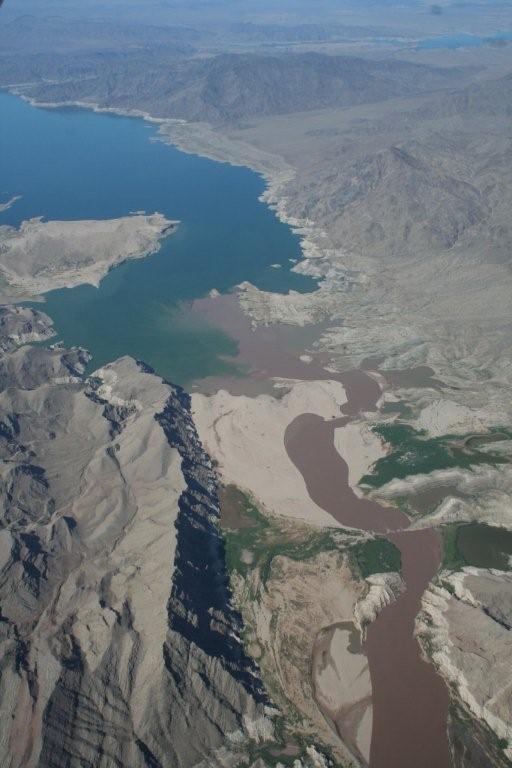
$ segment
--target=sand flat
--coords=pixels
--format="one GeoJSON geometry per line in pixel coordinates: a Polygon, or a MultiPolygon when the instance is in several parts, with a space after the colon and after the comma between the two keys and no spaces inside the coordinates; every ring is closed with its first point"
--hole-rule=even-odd
{"type": "Polygon", "coordinates": [[[290,391],[280,398],[264,395],[256,397],[234,396],[223,390],[211,397],[193,394],[193,414],[199,435],[206,449],[219,463],[219,469],[225,482],[232,483],[254,495],[269,512],[294,518],[300,518],[317,525],[333,527],[337,522],[310,499],[303,477],[289,458],[284,445],[284,436],[287,426],[300,414],[311,411],[327,419],[339,416],[341,404],[346,402],[345,391],[340,383],[332,381],[288,382],[290,391]]]}

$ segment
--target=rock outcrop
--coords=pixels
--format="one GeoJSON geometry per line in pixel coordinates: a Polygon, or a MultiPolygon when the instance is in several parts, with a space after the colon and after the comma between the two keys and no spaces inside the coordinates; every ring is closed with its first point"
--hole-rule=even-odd
{"type": "Polygon", "coordinates": [[[1,716],[0,761],[3,766],[93,766],[170,767],[232,765],[248,743],[270,738],[273,730],[257,668],[244,653],[239,639],[241,620],[232,607],[218,526],[217,477],[201,446],[191,418],[189,397],[131,358],[122,358],[85,379],[83,372],[87,354],[78,349],[23,347],[0,360],[3,389],[0,395],[0,483],[2,526],[0,533],[1,658],[0,709],[1,716]]]}
{"type": "Polygon", "coordinates": [[[460,573],[442,573],[440,584],[431,586],[424,595],[417,630],[440,672],[457,692],[466,709],[479,721],[485,723],[494,734],[499,753],[493,765],[508,764],[512,757],[512,730],[509,717],[512,686],[509,673],[512,656],[512,575],[507,572],[466,567],[460,573]]]}
{"type": "Polygon", "coordinates": [[[27,344],[47,340],[53,336],[54,332],[51,319],[44,313],[30,308],[15,306],[1,306],[0,311],[0,352],[13,352],[17,347],[27,344]]]}

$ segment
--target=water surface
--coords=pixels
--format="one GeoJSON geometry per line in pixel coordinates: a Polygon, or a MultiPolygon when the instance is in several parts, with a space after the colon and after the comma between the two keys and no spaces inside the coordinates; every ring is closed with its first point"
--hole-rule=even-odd
{"type": "Polygon", "coordinates": [[[129,262],[113,270],[97,289],[88,285],[47,293],[45,310],[53,319],[60,338],[67,344],[81,344],[93,353],[93,369],[126,353],[145,361],[170,380],[184,384],[204,376],[226,373],[233,366],[225,357],[236,353],[236,343],[226,334],[197,317],[193,319],[180,311],[184,304],[207,294],[213,287],[224,293],[245,279],[263,289],[285,292],[291,288],[301,291],[312,290],[314,281],[291,272],[292,260],[301,258],[300,241],[259,199],[265,183],[255,172],[184,153],[157,140],[157,129],[143,120],[95,113],[82,109],[37,109],[10,94],[0,93],[0,201],[19,194],[22,198],[0,216],[0,222],[18,226],[24,220],[38,215],[48,219],[102,219],[119,217],[135,211],[160,212],[182,223],[164,242],[159,253],[143,260],[129,262]]]}

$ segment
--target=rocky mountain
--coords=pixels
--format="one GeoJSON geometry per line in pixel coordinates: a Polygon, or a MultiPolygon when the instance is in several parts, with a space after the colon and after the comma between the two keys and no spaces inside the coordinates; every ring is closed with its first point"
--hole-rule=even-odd
{"type": "Polygon", "coordinates": [[[453,247],[464,234],[484,221],[490,214],[487,200],[475,186],[445,171],[437,170],[421,156],[403,147],[392,146],[357,159],[322,179],[322,189],[330,188],[331,192],[326,198],[319,198],[317,206],[308,207],[308,214],[318,215],[318,207],[322,207],[322,216],[332,219],[341,240],[352,252],[370,254],[378,258],[386,258],[391,252],[394,256],[409,255],[419,249],[444,249],[453,247]]]}
{"type": "Polygon", "coordinates": [[[51,319],[44,313],[36,310],[14,305],[0,307],[0,346],[1,352],[12,352],[18,347],[24,344],[41,341],[52,337],[54,333],[51,319]]]}
{"type": "Polygon", "coordinates": [[[468,260],[508,262],[511,151],[507,118],[512,102],[512,76],[505,76],[471,84],[448,93],[427,95],[419,106],[408,109],[404,100],[388,108],[385,117],[376,111],[362,115],[355,110],[347,110],[346,116],[328,113],[319,122],[324,130],[309,131],[306,138],[311,150],[309,154],[295,155],[292,160],[300,164],[300,171],[289,187],[292,215],[304,220],[321,222],[335,244],[356,258],[374,258],[381,262],[402,258],[431,260],[438,255],[453,252],[468,260]]]}
{"type": "MultiPolygon", "coordinates": [[[[85,378],[83,373],[88,357],[81,349],[22,347],[0,358],[2,389],[0,396],[0,492],[1,496],[0,571],[1,720],[0,759],[3,766],[148,766],[233,765],[239,750],[272,735],[272,722],[266,714],[267,699],[254,663],[245,655],[240,642],[241,620],[232,607],[218,524],[217,476],[201,446],[191,419],[189,397],[160,379],[143,365],[126,357],[85,378]]],[[[29,324],[47,335],[47,318],[30,310],[2,310],[2,328],[23,325],[17,337],[22,344],[29,324]]]]}
{"type": "Polygon", "coordinates": [[[37,100],[54,102],[71,101],[87,101],[112,107],[141,109],[155,116],[219,123],[249,119],[258,116],[280,114],[370,103],[447,87],[464,74],[464,69],[445,69],[402,61],[386,60],[377,61],[346,56],[334,56],[312,53],[282,55],[230,54],[171,61],[168,52],[153,51],[149,54],[78,56],[69,61],[67,56],[49,55],[28,56],[22,62],[11,56],[2,57],[2,80],[3,84],[32,83],[26,92],[37,100]]]}
{"type": "Polygon", "coordinates": [[[419,110],[417,117],[431,119],[435,117],[449,118],[464,115],[468,117],[509,117],[512,113],[512,73],[508,73],[504,76],[471,83],[462,89],[439,96],[424,108],[419,110]]]}
{"type": "Polygon", "coordinates": [[[51,15],[43,18],[26,14],[14,18],[0,25],[0,48],[5,52],[17,53],[56,52],[102,51],[104,52],[131,49],[157,48],[163,46],[176,53],[191,54],[194,50],[191,44],[199,34],[190,28],[127,23],[120,21],[101,20],[94,18],[74,20],[58,15],[51,15]]]}

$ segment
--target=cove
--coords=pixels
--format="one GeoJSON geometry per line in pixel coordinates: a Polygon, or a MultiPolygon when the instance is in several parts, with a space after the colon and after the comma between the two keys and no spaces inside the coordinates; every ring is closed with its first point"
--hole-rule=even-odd
{"type": "Polygon", "coordinates": [[[53,318],[59,341],[87,348],[93,354],[90,371],[126,353],[144,361],[169,380],[186,386],[195,378],[237,372],[233,360],[238,344],[223,331],[182,310],[193,300],[205,296],[214,288],[224,293],[246,279],[262,289],[277,292],[314,290],[316,282],[291,271],[292,261],[301,258],[300,240],[259,198],[265,187],[263,179],[253,171],[185,153],[158,140],[157,128],[141,119],[94,113],[82,108],[36,109],[12,94],[0,93],[0,202],[20,194],[20,199],[0,216],[0,224],[19,226],[23,220],[36,216],[59,220],[116,218],[134,211],[158,212],[181,222],[175,233],[163,241],[160,252],[143,260],[127,262],[109,273],[97,289],[88,285],[46,293],[43,309],[53,318]]]}

